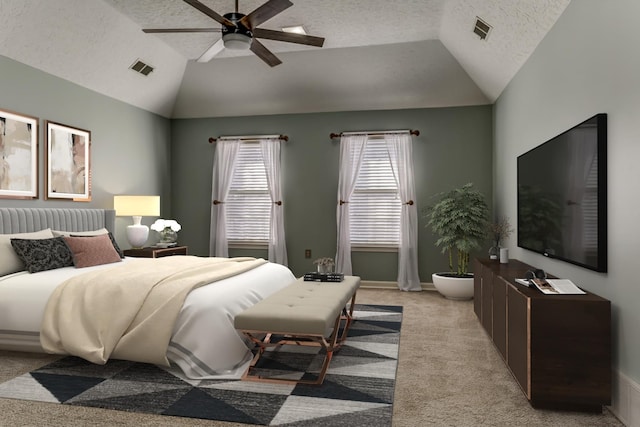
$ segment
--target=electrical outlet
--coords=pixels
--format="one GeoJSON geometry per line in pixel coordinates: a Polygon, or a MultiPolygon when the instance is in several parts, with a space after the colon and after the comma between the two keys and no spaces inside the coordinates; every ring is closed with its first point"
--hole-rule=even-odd
{"type": "Polygon", "coordinates": [[[311,251],[310,249],[306,249],[305,252],[305,258],[311,258],[311,251]]]}

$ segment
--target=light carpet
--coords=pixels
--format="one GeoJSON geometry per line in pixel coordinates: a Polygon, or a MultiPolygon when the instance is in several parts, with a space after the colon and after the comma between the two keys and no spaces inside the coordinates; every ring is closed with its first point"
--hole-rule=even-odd
{"type": "MultiPolygon", "coordinates": [[[[171,371],[152,365],[116,360],[110,361],[105,365],[96,365],[75,357],[67,357],[0,384],[0,397],[163,415],[261,425],[314,426],[339,425],[360,426],[391,426],[402,312],[402,307],[398,306],[360,304],[355,306],[354,320],[344,345],[334,356],[324,382],[321,386],[273,384],[233,380],[184,380],[171,371]]],[[[279,375],[312,377],[318,373],[323,357],[316,348],[291,346],[285,346],[264,358],[259,368],[273,375],[279,375]]]]}

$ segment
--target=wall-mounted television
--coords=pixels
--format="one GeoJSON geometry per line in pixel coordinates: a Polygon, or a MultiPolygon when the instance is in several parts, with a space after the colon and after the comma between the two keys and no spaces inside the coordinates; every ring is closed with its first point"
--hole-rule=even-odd
{"type": "Polygon", "coordinates": [[[607,272],[607,114],[598,114],[525,153],[517,157],[517,243],[519,247],[599,272],[607,272]]]}

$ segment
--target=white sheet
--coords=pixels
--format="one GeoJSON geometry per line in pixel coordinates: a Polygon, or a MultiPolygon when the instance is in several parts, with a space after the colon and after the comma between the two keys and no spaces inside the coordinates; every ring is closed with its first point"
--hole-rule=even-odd
{"type": "MultiPolygon", "coordinates": [[[[208,378],[239,378],[251,357],[249,346],[233,326],[233,319],[236,314],[292,282],[296,279],[289,269],[279,264],[267,263],[257,268],[236,276],[196,289],[188,295],[176,323],[167,355],[168,359],[180,367],[186,377],[199,379],[208,378]]],[[[34,345],[34,337],[39,336],[40,326],[47,300],[57,285],[70,277],[92,270],[112,267],[112,264],[81,269],[71,267],[31,274],[22,272],[0,277],[0,348],[15,349],[15,342],[30,341],[33,351],[43,351],[39,345],[34,345]]],[[[136,258],[125,258],[124,262],[135,262],[136,258]]]]}

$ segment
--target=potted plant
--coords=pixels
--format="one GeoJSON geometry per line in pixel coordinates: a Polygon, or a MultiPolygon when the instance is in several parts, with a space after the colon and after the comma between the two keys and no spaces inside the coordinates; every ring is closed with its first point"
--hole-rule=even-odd
{"type": "Polygon", "coordinates": [[[439,195],[439,201],[425,210],[424,216],[427,220],[427,224],[438,237],[435,245],[442,248],[442,253],[448,253],[449,261],[449,272],[433,273],[432,278],[435,288],[445,297],[451,299],[473,299],[473,274],[468,271],[471,250],[480,248],[482,242],[486,239],[488,222],[488,208],[483,194],[474,188],[472,182],[439,195]],[[454,257],[456,262],[454,267],[454,257]]]}

